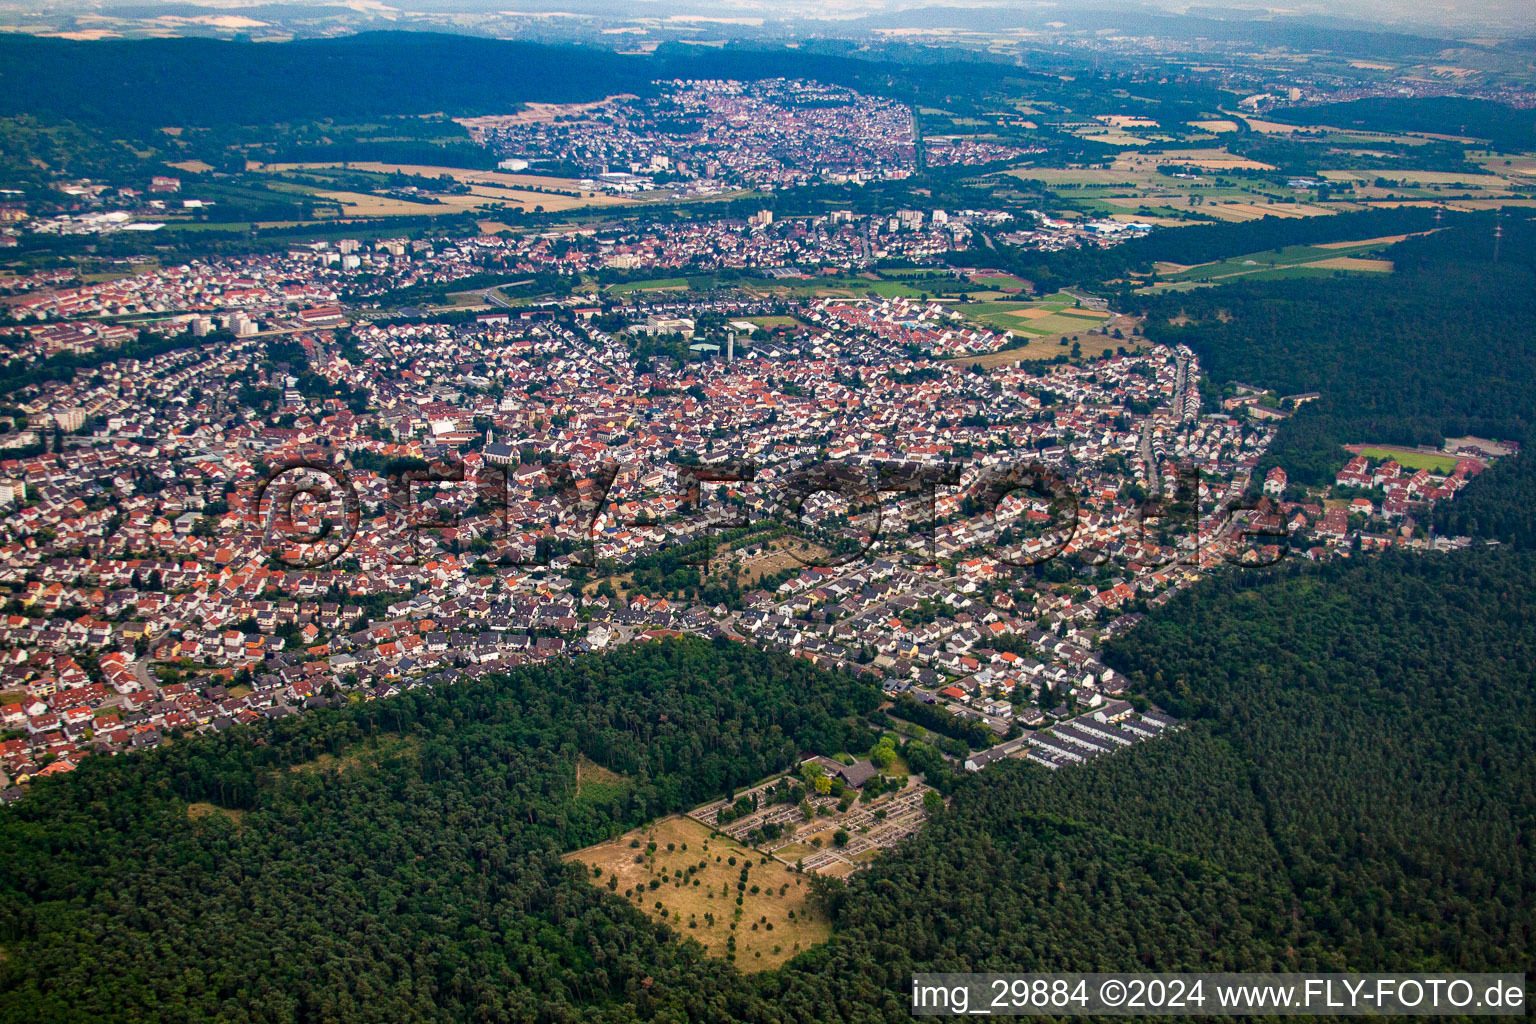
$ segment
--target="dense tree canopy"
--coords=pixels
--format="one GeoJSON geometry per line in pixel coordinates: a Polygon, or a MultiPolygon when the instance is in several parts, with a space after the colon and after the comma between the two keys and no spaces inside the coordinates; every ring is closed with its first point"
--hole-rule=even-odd
{"type": "MultiPolygon", "coordinates": [[[[1158,228],[1144,236],[1108,248],[1088,247],[1050,251],[1006,248],[1001,261],[1009,270],[1035,283],[1038,291],[1048,292],[1067,286],[1099,287],[1103,282],[1124,278],[1130,271],[1149,273],[1159,261],[1191,266],[1293,245],[1311,245],[1383,237],[1426,230],[1435,224],[1430,211],[1412,206],[1336,214],[1328,217],[1296,217],[1266,216],[1253,221],[1158,228]]],[[[1178,162],[1177,150],[1164,157],[1170,163],[1178,162]]]]}
{"type": "Polygon", "coordinates": [[[178,740],[144,758],[92,759],[60,783],[44,782],[0,819],[0,1019],[312,1020],[561,1019],[623,1003],[647,976],[672,989],[696,987],[698,949],[666,942],[669,932],[581,879],[558,855],[669,812],[692,806],[793,764],[800,751],[867,750],[875,735],[856,721],[876,703],[873,689],[796,661],[721,642],[686,641],[638,647],[341,710],[312,713],[263,728],[178,740]],[[576,797],[573,766],[579,753],[627,776],[628,785],[576,797]]]}
{"type": "Polygon", "coordinates": [[[1494,218],[1475,215],[1424,238],[1406,240],[1386,254],[1400,265],[1392,275],[1342,275],[1326,279],[1258,282],[1163,295],[1146,302],[1148,336],[1159,342],[1190,345],[1215,383],[1239,381],[1289,394],[1318,390],[1322,396],[1284,423],[1267,461],[1283,465],[1301,483],[1327,483],[1344,460],[1343,443],[1441,444],[1445,437],[1471,434],[1519,441],[1529,437],[1536,403],[1536,355],[1529,328],[1536,320],[1536,223],[1524,218],[1504,221],[1500,263],[1492,263],[1494,218]]]}

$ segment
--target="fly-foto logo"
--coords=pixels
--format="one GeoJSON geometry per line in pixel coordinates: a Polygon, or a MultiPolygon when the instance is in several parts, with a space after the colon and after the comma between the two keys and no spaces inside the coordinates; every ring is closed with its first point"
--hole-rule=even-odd
{"type": "MultiPolygon", "coordinates": [[[[829,460],[791,467],[763,467],[746,460],[678,464],[668,535],[706,541],[682,561],[707,567],[714,550],[708,539],[721,531],[781,527],[815,536],[825,553],[785,550],[805,568],[838,568],[881,553],[898,553],[930,565],[940,561],[940,529],[947,531],[948,551],[980,554],[1007,568],[1030,569],[1070,556],[1089,569],[1120,560],[1139,572],[1203,564],[1214,550],[1224,563],[1255,568],[1275,564],[1289,552],[1289,535],[1268,498],[1249,499],[1232,492],[1214,501],[1202,499],[1202,475],[1196,466],[1178,466],[1165,492],[1126,499],[1115,514],[1085,514],[1077,485],[1059,469],[1036,462],[965,467],[955,463],[829,460]]],[[[438,462],[392,471],[385,478],[385,518],[400,541],[383,544],[390,567],[419,565],[428,556],[432,536],[457,538],[467,525],[466,514],[440,498],[447,491],[473,496],[457,505],[473,509],[474,537],[485,542],[479,555],[497,567],[550,567],[557,554],[570,566],[596,568],[604,532],[627,526],[611,493],[623,467],[610,460],[587,468],[561,461],[511,466],[438,462]],[[522,513],[532,505],[540,510],[536,519],[522,513]],[[517,500],[535,492],[540,501],[517,500]]],[[[297,459],[274,466],[257,484],[254,502],[268,555],[285,568],[319,569],[347,555],[358,535],[362,504],[352,474],[340,465],[297,459]]]]}

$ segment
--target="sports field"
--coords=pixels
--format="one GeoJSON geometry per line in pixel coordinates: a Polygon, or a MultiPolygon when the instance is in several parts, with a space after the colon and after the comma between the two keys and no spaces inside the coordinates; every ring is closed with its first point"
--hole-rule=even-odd
{"type": "Polygon", "coordinates": [[[609,286],[606,290],[609,294],[622,295],[638,292],[655,291],[669,291],[686,290],[689,286],[689,279],[681,277],[672,277],[618,283],[609,286]]]}
{"type": "Polygon", "coordinates": [[[1452,456],[1390,448],[1372,447],[1359,448],[1358,454],[1374,461],[1392,460],[1405,468],[1413,470],[1426,469],[1434,473],[1446,474],[1454,470],[1458,460],[1452,456]]]}

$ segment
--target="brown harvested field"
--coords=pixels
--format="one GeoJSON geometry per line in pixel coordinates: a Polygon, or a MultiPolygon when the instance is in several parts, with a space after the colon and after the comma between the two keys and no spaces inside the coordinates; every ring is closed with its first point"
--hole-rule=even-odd
{"type": "Polygon", "coordinates": [[[1242,116],[1242,120],[1246,123],[1251,130],[1263,134],[1290,134],[1300,131],[1312,131],[1318,129],[1308,126],[1299,126],[1242,116]]]}
{"type": "Polygon", "coordinates": [[[1058,353],[1046,350],[1046,346],[1037,342],[1033,342],[1025,347],[1012,349],[980,355],[961,357],[947,360],[951,365],[967,368],[978,365],[987,370],[999,367],[1011,367],[1016,362],[1030,362],[1053,357],[1058,353]]]}
{"type": "Polygon", "coordinates": [[[1419,234],[1429,233],[1420,231],[1420,233],[1402,234],[1350,241],[1344,241],[1324,243],[1317,243],[1315,247],[1321,249],[1330,249],[1351,248],[1364,245],[1385,245],[1394,244],[1419,234]]]}
{"type": "Polygon", "coordinates": [[[1349,257],[1336,257],[1303,265],[1321,268],[1373,272],[1380,272],[1391,273],[1395,267],[1392,261],[1386,260],[1349,257]]]}
{"type": "Polygon", "coordinates": [[[322,191],[316,193],[317,197],[331,200],[342,205],[343,216],[365,217],[430,215],[434,213],[455,213],[478,208],[480,201],[470,197],[445,197],[445,201],[439,204],[418,203],[405,200],[345,191],[322,191]]]}
{"type": "Polygon", "coordinates": [[[1469,211],[1489,210],[1507,207],[1514,208],[1529,208],[1536,207],[1536,200],[1530,199],[1482,199],[1480,200],[1465,200],[1451,201],[1444,204],[1447,209],[1469,211]]]}
{"type": "Polygon", "coordinates": [[[513,206],[528,210],[541,206],[547,211],[556,211],[588,206],[603,206],[629,202],[618,197],[602,196],[585,198],[511,190],[475,188],[467,195],[442,195],[437,203],[425,203],[350,191],[319,191],[317,196],[342,204],[344,216],[369,217],[412,216],[459,213],[497,206],[513,206]]]}
{"type": "Polygon", "coordinates": [[[1237,222],[1256,220],[1266,216],[1273,216],[1286,219],[1294,219],[1302,217],[1330,215],[1341,211],[1336,208],[1303,204],[1210,203],[1200,206],[1201,211],[1222,220],[1237,222]]]}
{"type": "Polygon", "coordinates": [[[1536,174],[1536,154],[1528,153],[1493,153],[1489,152],[1478,161],[1492,171],[1523,176],[1536,174]],[[1506,160],[1511,161],[1507,167],[1502,162],[1506,160]]]}
{"type": "Polygon", "coordinates": [[[1139,146],[1151,144],[1153,140],[1137,135],[1132,134],[1124,130],[1100,125],[1093,125],[1069,129],[1071,133],[1079,137],[1112,146],[1139,146]]]}
{"type": "Polygon", "coordinates": [[[684,816],[669,816],[610,841],[568,854],[566,860],[587,865],[588,880],[671,926],[680,936],[698,940],[710,954],[733,961],[738,968],[750,972],[773,968],[830,937],[830,923],[809,901],[809,879],[775,860],[711,832],[705,825],[684,816]],[[744,889],[738,889],[743,866],[748,869],[744,889]],[[734,956],[730,949],[730,938],[735,937],[734,956]]]}
{"type": "Polygon", "coordinates": [[[1240,169],[1275,170],[1272,165],[1234,155],[1222,148],[1207,148],[1164,152],[1156,151],[1133,155],[1122,154],[1116,158],[1114,165],[1117,169],[1123,167],[1129,168],[1134,163],[1155,168],[1156,164],[1176,163],[1201,167],[1213,170],[1240,169]]]}
{"type": "Polygon", "coordinates": [[[1125,212],[1110,214],[1109,219],[1125,222],[1150,224],[1162,227],[1183,227],[1192,226],[1199,222],[1167,217],[1146,215],[1135,213],[1125,212]]]}
{"type": "Polygon", "coordinates": [[[1187,122],[1190,126],[1201,130],[1219,134],[1238,131],[1239,127],[1238,123],[1232,120],[1222,119],[1218,120],[1204,120],[1187,122]]]}
{"type": "Polygon", "coordinates": [[[192,173],[205,173],[215,169],[209,164],[200,160],[193,159],[168,164],[168,166],[174,167],[192,173]]]}
{"type": "Polygon", "coordinates": [[[1415,185],[1463,185],[1480,190],[1504,190],[1510,185],[1503,174],[1489,173],[1463,173],[1414,170],[1323,170],[1318,175],[1328,180],[1366,182],[1372,181],[1381,176],[1415,185]]]}
{"type": "Polygon", "coordinates": [[[566,104],[534,102],[526,103],[523,110],[515,114],[479,116],[453,119],[471,131],[492,127],[512,125],[553,122],[557,117],[582,114],[601,107],[611,101],[636,98],[631,94],[615,94],[604,99],[583,104],[571,103],[566,104]]]}

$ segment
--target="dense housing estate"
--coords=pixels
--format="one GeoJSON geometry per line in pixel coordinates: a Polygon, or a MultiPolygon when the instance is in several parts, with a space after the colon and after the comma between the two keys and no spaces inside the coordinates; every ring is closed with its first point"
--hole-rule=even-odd
{"type": "MultiPolygon", "coordinates": [[[[9,508],[0,558],[15,595],[0,625],[8,782],[68,770],[87,754],[151,747],[176,730],[220,730],[359,696],[363,699],[678,631],[737,638],[866,675],[889,694],[986,727],[997,743],[960,759],[973,769],[1006,755],[1062,767],[1156,734],[1172,723],[1146,712],[1124,721],[1120,682],[1093,654],[1104,638],[1249,543],[1221,504],[1244,490],[1273,427],[1239,410],[1203,413],[1192,355],[1130,339],[1121,354],[1064,366],[1016,362],[979,375],[942,357],[996,351],[1008,338],[959,323],[943,304],[877,299],[619,301],[593,294],[451,322],[367,319],[333,251],[321,247],[251,261],[170,268],[102,286],[38,291],[24,360],[64,351],[108,356],[92,369],[30,387],[21,399],[29,424],[11,443],[53,438],[46,452],[0,460],[9,508]],[[885,493],[878,513],[822,495],[788,513],[783,487],[825,463],[868,473],[888,465],[956,467],[955,484],[922,499],[885,493]],[[183,329],[193,344],[112,362],[113,337],[80,312],[175,310],[160,330],[183,329]],[[987,481],[1020,464],[1058,472],[1076,507],[1068,524],[1041,492],[985,504],[987,481]],[[1138,510],[1147,489],[1173,491],[1198,467],[1198,521],[1150,532],[1138,510]],[[339,480],[355,492],[360,512],[345,549],[314,560],[308,539],[344,513],[339,480]],[[667,551],[719,538],[708,569],[638,583],[667,551]],[[387,468],[398,461],[454,467],[463,485],[402,485],[387,468]],[[743,465],[755,474],[698,490],[696,467],[743,465]],[[684,323],[691,338],[720,338],[702,355],[665,344],[684,323]],[[319,489],[273,509],[284,482],[310,479],[319,489]],[[816,558],[812,550],[849,552],[850,537],[873,535],[852,557],[816,558]],[[198,334],[237,325],[255,325],[198,345],[198,334]],[[1043,563],[1044,577],[1014,567],[1043,563]]],[[[1447,476],[1359,457],[1340,476],[1340,484],[1387,486],[1385,502],[1341,510],[1285,500],[1285,481],[1271,473],[1257,526],[1278,526],[1311,557],[1351,546],[1418,542],[1391,525],[1424,503],[1450,498],[1480,463],[1465,459],[1447,476]]],[[[548,262],[583,268],[614,253],[602,241],[558,251],[548,239],[476,239],[352,248],[352,254],[400,283],[448,277],[488,263],[515,272],[548,262]]]]}

